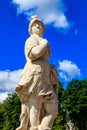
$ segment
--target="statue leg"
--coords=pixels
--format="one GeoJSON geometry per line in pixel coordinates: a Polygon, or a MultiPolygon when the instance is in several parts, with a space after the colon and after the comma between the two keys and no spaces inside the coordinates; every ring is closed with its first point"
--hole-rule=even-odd
{"type": "Polygon", "coordinates": [[[29,120],[29,111],[28,107],[24,104],[23,103],[21,109],[20,122],[20,126],[15,130],[28,130],[29,120]]]}
{"type": "Polygon", "coordinates": [[[44,102],[44,108],[46,112],[46,113],[43,118],[40,125],[39,124],[38,130],[52,130],[52,127],[55,119],[58,113],[58,105],[57,100],[56,102],[54,98],[52,102],[44,102]]]}
{"type": "Polygon", "coordinates": [[[30,130],[38,130],[38,126],[40,123],[40,113],[42,104],[42,100],[39,98],[37,98],[33,96],[32,95],[29,99],[30,109],[30,130]]]}

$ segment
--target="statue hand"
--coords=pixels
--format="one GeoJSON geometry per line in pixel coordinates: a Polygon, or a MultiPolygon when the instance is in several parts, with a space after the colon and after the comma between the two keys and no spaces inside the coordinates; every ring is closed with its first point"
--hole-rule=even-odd
{"type": "Polygon", "coordinates": [[[48,41],[46,39],[42,39],[38,42],[40,42],[40,44],[44,44],[48,46],[49,46],[48,41]]]}

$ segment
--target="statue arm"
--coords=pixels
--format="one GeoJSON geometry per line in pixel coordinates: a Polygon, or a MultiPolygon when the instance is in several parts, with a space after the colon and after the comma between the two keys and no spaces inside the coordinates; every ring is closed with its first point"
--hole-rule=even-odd
{"type": "Polygon", "coordinates": [[[41,41],[40,39],[40,44],[32,48],[30,53],[29,58],[33,57],[38,58],[42,56],[44,55],[42,54],[44,54],[46,50],[48,45],[48,41],[44,39],[42,39],[41,41]]]}

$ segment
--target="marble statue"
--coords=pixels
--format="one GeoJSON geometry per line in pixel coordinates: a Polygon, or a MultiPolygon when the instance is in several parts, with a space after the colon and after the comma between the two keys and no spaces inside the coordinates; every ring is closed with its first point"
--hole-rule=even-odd
{"type": "Polygon", "coordinates": [[[17,85],[16,89],[15,90],[21,102],[22,102],[20,120],[20,126],[15,130],[52,130],[52,127],[55,119],[58,113],[58,99],[57,95],[58,80],[57,71],[54,65],[50,65],[49,60],[50,52],[50,48],[49,44],[47,40],[43,38],[43,35],[45,31],[45,26],[43,22],[36,16],[32,16],[31,19],[29,26],[29,29],[30,37],[26,40],[25,45],[25,52],[26,62],[25,66],[23,70],[22,76],[20,81],[17,85]]]}

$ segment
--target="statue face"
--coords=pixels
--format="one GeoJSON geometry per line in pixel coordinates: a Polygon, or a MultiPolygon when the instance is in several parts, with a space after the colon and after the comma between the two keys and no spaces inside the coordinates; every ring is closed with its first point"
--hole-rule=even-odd
{"type": "Polygon", "coordinates": [[[37,33],[35,34],[42,35],[43,35],[44,31],[44,28],[41,22],[37,21],[34,23],[33,24],[31,28],[32,34],[37,33]]]}

